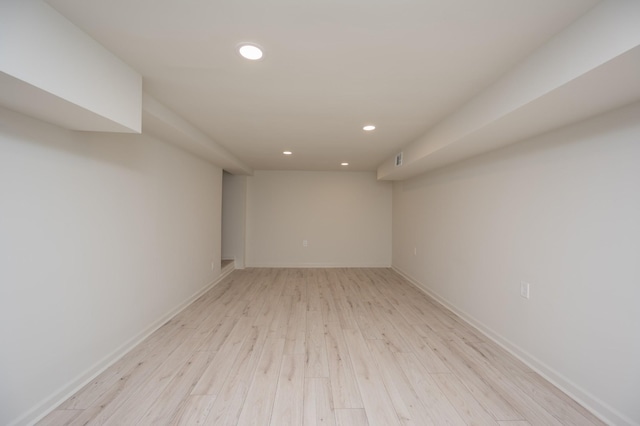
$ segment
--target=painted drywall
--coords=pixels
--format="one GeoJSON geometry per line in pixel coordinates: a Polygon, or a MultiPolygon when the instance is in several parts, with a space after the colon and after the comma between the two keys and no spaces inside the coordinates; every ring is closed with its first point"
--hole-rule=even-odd
{"type": "Polygon", "coordinates": [[[231,173],[235,174],[248,175],[252,174],[252,169],[237,158],[229,151],[175,112],[145,92],[143,98],[143,111],[144,131],[194,154],[231,173]]]}
{"type": "Polygon", "coordinates": [[[155,327],[220,275],[222,170],[173,146],[144,135],[96,134],[68,131],[5,109],[0,110],[0,347],[0,424],[26,424],[41,414],[155,327]]]}
{"type": "Polygon", "coordinates": [[[640,120],[640,104],[634,104],[599,117],[408,180],[393,183],[393,266],[516,353],[579,400],[614,424],[623,425],[640,424],[640,362],[640,219],[640,120]],[[530,283],[531,297],[528,301],[520,296],[521,280],[530,283]]]}
{"type": "Polygon", "coordinates": [[[222,258],[235,260],[235,269],[243,269],[245,265],[246,193],[246,176],[233,175],[225,172],[223,175],[222,204],[222,258]]]}
{"type": "Polygon", "coordinates": [[[0,4],[0,86],[4,89],[0,95],[0,102],[10,108],[70,129],[140,133],[141,128],[142,76],[43,1],[3,0],[0,4]]]}
{"type": "Polygon", "coordinates": [[[629,0],[610,0],[600,2],[592,9],[535,51],[493,84],[478,94],[415,141],[403,148],[403,166],[395,167],[395,154],[378,167],[378,178],[401,180],[438,167],[444,163],[448,164],[494,148],[497,142],[483,138],[487,132],[492,132],[496,126],[500,127],[500,144],[505,145],[591,116],[639,100],[637,73],[624,71],[637,65],[637,48],[640,44],[640,2],[629,0]],[[529,122],[517,123],[522,111],[534,107],[536,114],[529,111],[529,122]],[[616,60],[625,53],[631,53],[634,59],[621,65],[616,60]],[[590,80],[603,72],[606,67],[607,78],[601,78],[596,85],[590,80]],[[577,80],[584,80],[585,84],[575,84],[577,80]],[[574,102],[577,98],[584,102],[574,102]]]}
{"type": "Polygon", "coordinates": [[[373,172],[314,172],[292,171],[256,171],[253,177],[247,177],[247,266],[321,266],[325,267],[348,266],[389,266],[391,261],[391,205],[392,185],[388,182],[377,182],[373,172]],[[303,240],[307,240],[308,246],[303,248],[303,240]]]}

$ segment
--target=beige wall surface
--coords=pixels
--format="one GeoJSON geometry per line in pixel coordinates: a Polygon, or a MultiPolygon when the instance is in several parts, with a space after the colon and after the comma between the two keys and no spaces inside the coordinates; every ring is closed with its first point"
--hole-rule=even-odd
{"type": "Polygon", "coordinates": [[[235,260],[235,268],[240,269],[244,268],[246,227],[246,191],[247,177],[240,175],[232,175],[226,172],[223,174],[222,205],[222,258],[235,260]]]}
{"type": "Polygon", "coordinates": [[[26,423],[58,401],[163,321],[220,275],[221,169],[169,145],[144,135],[118,135],[85,133],[68,131],[4,109],[0,111],[0,424],[26,423]]]}
{"type": "Polygon", "coordinates": [[[393,193],[393,266],[494,337],[576,397],[615,424],[640,424],[640,308],[640,103],[406,181],[395,182],[393,193]],[[520,296],[521,281],[530,283],[530,300],[520,296]]]}
{"type": "Polygon", "coordinates": [[[256,171],[254,176],[248,178],[247,223],[247,266],[287,266],[291,267],[320,266],[333,267],[354,266],[389,267],[391,259],[391,210],[392,186],[390,182],[377,182],[374,172],[309,172],[287,171],[256,171]],[[308,247],[302,246],[305,239],[308,247]]]}

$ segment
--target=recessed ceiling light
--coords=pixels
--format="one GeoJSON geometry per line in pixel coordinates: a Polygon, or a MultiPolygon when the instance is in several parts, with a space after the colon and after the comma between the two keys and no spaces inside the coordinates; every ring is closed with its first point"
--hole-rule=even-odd
{"type": "Polygon", "coordinates": [[[342,161],[341,166],[347,166],[350,164],[347,162],[343,162],[342,161]]]}
{"type": "Polygon", "coordinates": [[[367,131],[371,131],[375,130],[376,127],[373,125],[365,125],[363,128],[363,130],[367,131]]]}
{"type": "Polygon", "coordinates": [[[283,154],[286,155],[292,155],[292,152],[290,151],[283,151],[283,154]]]}
{"type": "Polygon", "coordinates": [[[263,56],[263,52],[261,48],[254,44],[244,43],[239,46],[238,50],[241,56],[247,59],[252,60],[260,60],[263,56]]]}

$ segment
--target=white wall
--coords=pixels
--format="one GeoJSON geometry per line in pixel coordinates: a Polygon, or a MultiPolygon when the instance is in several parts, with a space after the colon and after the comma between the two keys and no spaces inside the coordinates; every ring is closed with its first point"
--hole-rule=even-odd
{"type": "Polygon", "coordinates": [[[14,110],[72,129],[140,133],[141,126],[142,76],[77,27],[42,0],[3,0],[0,4],[0,88],[0,102],[14,110]]]}
{"type": "Polygon", "coordinates": [[[222,259],[235,259],[235,268],[239,269],[243,269],[245,264],[246,210],[246,187],[247,177],[223,173],[223,179],[222,202],[222,259]]]}
{"type": "Polygon", "coordinates": [[[565,389],[615,424],[640,424],[640,272],[640,103],[446,168],[393,185],[393,266],[411,278],[514,351],[565,389]],[[521,280],[531,283],[531,297],[528,301],[519,296],[521,280]]]}
{"type": "Polygon", "coordinates": [[[403,166],[395,167],[395,156],[387,159],[378,169],[378,178],[401,180],[455,161],[534,135],[628,104],[640,98],[637,71],[638,60],[634,52],[640,44],[640,2],[633,0],[610,0],[599,2],[589,11],[538,48],[500,78],[430,129],[427,133],[403,148],[403,166]]]}
{"type": "Polygon", "coordinates": [[[68,131],[0,108],[0,424],[5,425],[19,419],[21,425],[41,414],[155,327],[159,326],[168,316],[218,277],[220,272],[221,169],[169,145],[144,135],[93,134],[68,131]]]}
{"type": "Polygon", "coordinates": [[[391,202],[392,186],[390,182],[377,182],[374,172],[310,172],[288,171],[256,171],[254,176],[248,178],[247,195],[247,266],[355,266],[389,266],[391,259],[391,202]],[[307,247],[302,247],[305,239],[309,242],[307,247]]]}

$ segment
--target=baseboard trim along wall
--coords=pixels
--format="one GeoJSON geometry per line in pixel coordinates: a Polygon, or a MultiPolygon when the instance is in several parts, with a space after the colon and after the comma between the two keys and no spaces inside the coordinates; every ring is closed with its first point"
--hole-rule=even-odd
{"type": "Polygon", "coordinates": [[[256,264],[246,265],[247,268],[390,268],[392,265],[370,264],[356,264],[350,263],[346,264],[338,263],[303,263],[299,264],[277,263],[258,263],[256,264]]]}
{"type": "Polygon", "coordinates": [[[38,404],[29,411],[14,421],[8,426],[26,425],[32,425],[36,423],[77,392],[124,356],[167,322],[185,309],[201,296],[219,283],[234,270],[230,269],[208,284],[140,332],[111,353],[107,355],[91,367],[86,371],[75,378],[38,404]]]}
{"type": "Polygon", "coordinates": [[[447,300],[431,290],[430,288],[395,266],[391,266],[393,270],[399,274],[415,287],[433,299],[491,340],[500,346],[532,369],[591,412],[605,423],[612,425],[622,425],[639,426],[635,422],[577,385],[560,373],[530,354],[482,323],[458,308],[447,300]]]}

